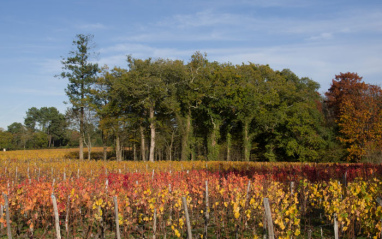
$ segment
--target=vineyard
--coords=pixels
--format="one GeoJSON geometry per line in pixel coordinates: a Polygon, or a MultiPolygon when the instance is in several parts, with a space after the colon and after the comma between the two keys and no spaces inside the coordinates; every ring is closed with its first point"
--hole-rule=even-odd
{"type": "Polygon", "coordinates": [[[379,202],[382,190],[382,166],[373,164],[319,164],[187,161],[187,162],[165,161],[153,163],[125,161],[82,161],[67,158],[68,150],[42,151],[26,151],[2,152],[0,156],[0,187],[1,193],[0,238],[179,238],[212,238],[263,238],[264,235],[277,238],[381,238],[382,207],[379,202]]]}

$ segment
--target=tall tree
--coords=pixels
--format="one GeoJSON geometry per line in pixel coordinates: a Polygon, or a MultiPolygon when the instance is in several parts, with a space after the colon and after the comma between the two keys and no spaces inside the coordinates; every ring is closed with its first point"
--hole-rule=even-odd
{"type": "Polygon", "coordinates": [[[358,161],[365,157],[370,159],[381,153],[382,141],[382,91],[380,87],[375,85],[366,84],[358,74],[349,72],[347,73],[341,73],[335,77],[329,90],[326,94],[328,105],[334,113],[339,129],[338,139],[345,144],[348,152],[348,161],[358,161]]]}
{"type": "Polygon", "coordinates": [[[41,117],[40,113],[41,113],[39,109],[35,107],[33,107],[29,109],[28,110],[26,113],[26,117],[24,120],[24,122],[25,126],[33,131],[35,131],[38,126],[38,124],[40,121],[41,117]]]}
{"type": "Polygon", "coordinates": [[[285,105],[285,124],[279,129],[280,133],[279,148],[283,150],[286,157],[286,159],[304,161],[318,161],[320,156],[318,152],[327,146],[321,135],[323,118],[317,106],[320,99],[320,95],[317,91],[319,88],[319,84],[306,77],[299,78],[294,73],[287,69],[285,69],[279,73],[286,81],[279,91],[280,97],[285,105]]]}
{"type": "MultiPolygon", "coordinates": [[[[203,98],[203,102],[199,109],[205,116],[204,124],[207,128],[209,133],[207,139],[208,160],[219,160],[219,156],[221,149],[221,142],[224,135],[228,140],[227,146],[229,151],[230,144],[229,139],[230,126],[229,126],[232,114],[232,108],[234,96],[237,89],[237,73],[235,68],[231,63],[221,64],[217,62],[212,62],[206,67],[204,75],[205,79],[200,85],[204,92],[203,98]],[[228,126],[226,131],[222,132],[223,125],[228,126]]],[[[230,158],[228,154],[226,158],[230,158]]]]}
{"type": "Polygon", "coordinates": [[[89,97],[91,93],[91,88],[96,81],[96,77],[99,70],[98,64],[90,62],[90,57],[94,55],[94,53],[90,51],[93,49],[93,35],[88,35],[78,34],[73,42],[74,50],[69,52],[69,56],[61,61],[63,65],[62,69],[65,70],[60,74],[61,78],[68,78],[69,83],[65,91],[68,97],[74,111],[77,111],[79,115],[79,129],[80,133],[79,144],[79,158],[83,160],[83,155],[85,120],[85,109],[89,104],[89,97]]]}
{"type": "Polygon", "coordinates": [[[366,86],[364,82],[362,82],[362,78],[356,73],[346,72],[348,73],[340,73],[339,75],[335,75],[335,77],[332,81],[331,87],[329,89],[325,94],[327,98],[326,102],[328,106],[332,113],[332,116],[337,120],[339,119],[341,112],[341,107],[348,96],[352,95],[352,94],[357,92],[360,87],[362,88],[366,86]]]}
{"type": "MultiPolygon", "coordinates": [[[[91,106],[95,111],[100,119],[99,123],[99,127],[101,131],[101,135],[103,148],[103,159],[106,160],[107,158],[107,143],[110,130],[111,131],[107,124],[105,124],[105,120],[111,115],[105,110],[112,99],[111,94],[112,90],[110,84],[111,86],[112,79],[111,81],[112,76],[109,72],[109,68],[106,64],[103,68],[102,66],[101,75],[97,79],[96,86],[93,91],[92,96],[92,102],[91,106]]],[[[120,154],[115,154],[118,155],[120,154]]]]}
{"type": "Polygon", "coordinates": [[[264,85],[263,83],[264,79],[261,75],[259,69],[259,65],[251,63],[247,65],[243,64],[237,67],[237,72],[240,77],[239,86],[235,93],[236,97],[234,98],[233,105],[233,109],[237,117],[237,119],[242,125],[243,152],[245,161],[249,161],[250,157],[250,153],[252,146],[252,141],[258,131],[252,130],[250,128],[252,121],[261,113],[260,109],[261,103],[260,105],[261,98],[268,98],[267,92],[263,92],[264,85]]]}
{"type": "Polygon", "coordinates": [[[177,97],[178,92],[177,86],[182,82],[183,82],[186,76],[185,67],[183,61],[179,60],[165,60],[162,64],[161,77],[163,81],[164,85],[165,96],[160,103],[157,110],[156,120],[158,124],[158,141],[161,142],[162,149],[157,149],[157,159],[163,159],[165,154],[167,157],[167,159],[172,160],[175,153],[175,149],[177,144],[179,133],[179,128],[183,127],[178,120],[179,120],[180,110],[180,104],[177,97]]]}
{"type": "Polygon", "coordinates": [[[180,158],[183,162],[183,160],[191,159],[194,154],[192,147],[193,135],[193,123],[192,121],[193,117],[192,113],[199,108],[205,91],[200,88],[200,84],[205,80],[204,73],[208,63],[207,55],[199,52],[195,52],[191,57],[190,62],[185,66],[179,67],[179,71],[184,73],[179,73],[180,78],[176,85],[177,89],[177,100],[180,106],[180,111],[177,115],[177,121],[181,135],[181,154],[180,158]]]}
{"type": "Polygon", "coordinates": [[[341,135],[339,137],[340,141],[345,143],[349,146],[347,149],[349,153],[348,160],[359,160],[363,157],[367,157],[369,159],[373,159],[377,155],[381,153],[382,141],[382,91],[380,87],[373,85],[366,85],[365,89],[360,88],[358,92],[353,94],[344,100],[341,109],[341,114],[338,123],[341,135]]]}
{"type": "Polygon", "coordinates": [[[131,96],[134,100],[134,107],[142,108],[142,112],[146,117],[148,119],[150,131],[150,140],[149,161],[153,162],[154,158],[156,139],[157,114],[168,105],[169,94],[173,88],[171,82],[167,81],[165,75],[166,63],[167,65],[171,61],[160,59],[154,61],[150,58],[145,60],[135,59],[129,56],[128,58],[129,68],[129,81],[124,89],[126,94],[131,96]]]}
{"type": "Polygon", "coordinates": [[[125,134],[125,130],[128,125],[132,125],[131,115],[132,111],[132,102],[128,95],[124,94],[124,90],[122,90],[128,82],[128,74],[127,70],[119,68],[115,68],[110,71],[105,66],[101,75],[97,81],[97,87],[95,88],[92,107],[97,111],[97,114],[100,119],[100,123],[99,125],[105,136],[108,134],[115,136],[116,150],[116,157],[117,161],[122,161],[122,138],[125,134]]]}

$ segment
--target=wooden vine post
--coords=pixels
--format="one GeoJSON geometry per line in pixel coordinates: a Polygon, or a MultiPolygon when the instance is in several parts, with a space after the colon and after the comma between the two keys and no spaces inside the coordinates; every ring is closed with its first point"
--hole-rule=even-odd
{"type": "Polygon", "coordinates": [[[56,198],[52,192],[51,199],[52,197],[52,199],[54,214],[55,221],[56,237],[57,239],[61,239],[60,227],[59,223],[59,219],[57,203],[56,198]]]}
{"type": "Polygon", "coordinates": [[[333,216],[334,218],[334,231],[335,239],[339,239],[338,228],[337,215],[335,212],[333,216]]]}
{"type": "Polygon", "coordinates": [[[70,209],[70,194],[67,199],[66,212],[65,224],[66,234],[66,238],[69,238],[70,233],[69,226],[70,209]]]}
{"type": "Polygon", "coordinates": [[[290,191],[292,198],[294,195],[294,191],[295,185],[294,181],[291,181],[290,184],[290,191]]]}
{"type": "Polygon", "coordinates": [[[187,237],[188,239],[192,239],[192,233],[190,220],[187,206],[187,201],[185,197],[182,197],[182,200],[184,208],[185,215],[186,219],[187,231],[187,237]]]}
{"type": "Polygon", "coordinates": [[[156,226],[157,222],[157,213],[156,209],[154,209],[153,222],[153,239],[156,239],[156,235],[157,225],[156,226]]]}
{"type": "MultiPolygon", "coordinates": [[[[251,189],[251,180],[248,181],[248,182],[246,194],[245,203],[244,209],[246,210],[248,208],[249,204],[249,196],[251,189]]],[[[245,228],[249,227],[248,226],[247,219],[245,223],[245,228]]]]}
{"type": "MultiPolygon", "coordinates": [[[[4,218],[3,217],[4,210],[4,206],[2,205],[0,205],[0,219],[4,218]]],[[[4,224],[0,223],[0,228],[1,232],[3,229],[3,225],[4,224]]]]}
{"type": "Polygon", "coordinates": [[[121,239],[120,233],[119,222],[118,209],[118,205],[117,196],[115,196],[113,197],[115,208],[115,214],[116,230],[116,237],[117,239],[121,239]]]}
{"type": "Polygon", "coordinates": [[[6,217],[7,231],[8,239],[12,239],[11,227],[10,220],[9,203],[7,194],[3,193],[3,196],[5,203],[6,217]]]}
{"type": "Polygon", "coordinates": [[[205,202],[206,206],[205,211],[205,227],[204,238],[208,239],[207,238],[208,228],[209,216],[210,218],[209,213],[209,196],[208,185],[208,181],[205,181],[205,185],[206,189],[205,194],[205,202]]]}
{"type": "Polygon", "coordinates": [[[263,201],[265,210],[265,214],[267,226],[268,236],[269,239],[273,239],[275,238],[274,236],[273,221],[272,223],[271,211],[269,203],[269,199],[268,198],[264,198],[263,201]]]}
{"type": "MultiPolygon", "coordinates": [[[[173,207],[172,203],[170,203],[170,209],[169,220],[172,221],[172,217],[173,207]]],[[[168,187],[169,194],[173,193],[172,192],[172,188],[170,183],[168,187]]],[[[171,170],[170,171],[171,173],[171,170]]]]}

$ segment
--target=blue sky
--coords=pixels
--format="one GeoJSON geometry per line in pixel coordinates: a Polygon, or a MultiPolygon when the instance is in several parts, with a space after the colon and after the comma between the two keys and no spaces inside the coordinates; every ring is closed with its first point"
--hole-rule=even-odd
{"type": "Polygon", "coordinates": [[[61,72],[61,57],[68,56],[68,52],[73,49],[71,44],[76,34],[93,34],[99,56],[93,60],[103,65],[126,67],[126,55],[131,55],[136,58],[160,58],[181,59],[187,62],[195,51],[206,52],[210,61],[229,62],[236,64],[251,62],[259,64],[269,64],[274,70],[290,69],[300,77],[308,77],[321,84],[320,94],[329,88],[334,75],[343,72],[357,72],[368,83],[380,85],[382,78],[382,0],[239,0],[233,1],[223,0],[101,0],[2,0],[0,10],[0,122],[0,127],[5,129],[14,122],[24,122],[25,112],[32,107],[55,107],[63,114],[68,106],[62,103],[68,99],[64,92],[68,81],[53,77],[61,72]]]}

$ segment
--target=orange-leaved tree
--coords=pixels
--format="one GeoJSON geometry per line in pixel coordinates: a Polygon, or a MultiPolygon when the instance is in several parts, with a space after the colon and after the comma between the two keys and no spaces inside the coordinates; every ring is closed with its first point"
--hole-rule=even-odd
{"type": "Polygon", "coordinates": [[[326,93],[327,99],[328,107],[332,109],[337,123],[339,127],[339,140],[345,144],[347,148],[349,161],[358,161],[363,157],[370,157],[375,155],[381,153],[382,139],[382,91],[379,86],[367,84],[361,81],[363,77],[359,77],[356,73],[341,73],[333,80],[330,90],[326,93]]]}
{"type": "Polygon", "coordinates": [[[365,84],[362,79],[357,73],[352,73],[349,72],[345,73],[340,73],[339,75],[335,75],[335,79],[332,80],[331,86],[325,94],[327,98],[326,102],[329,108],[332,110],[335,120],[338,120],[340,116],[340,110],[344,100],[355,92],[360,88],[364,88],[365,84]]]}

